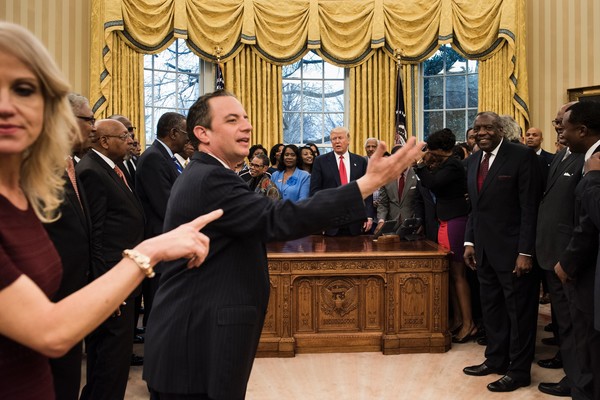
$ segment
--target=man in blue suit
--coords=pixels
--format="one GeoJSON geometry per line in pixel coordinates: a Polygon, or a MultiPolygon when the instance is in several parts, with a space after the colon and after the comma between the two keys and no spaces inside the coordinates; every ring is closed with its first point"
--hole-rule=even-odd
{"type": "MultiPolygon", "coordinates": [[[[343,127],[336,127],[330,133],[330,139],[334,151],[318,157],[314,160],[311,176],[310,189],[310,197],[319,191],[328,188],[335,188],[356,180],[365,175],[367,168],[367,162],[365,158],[348,151],[350,135],[348,130],[343,127]]],[[[353,236],[358,235],[364,232],[370,232],[375,214],[375,210],[373,206],[373,198],[371,194],[365,201],[365,207],[367,215],[367,220],[352,223],[336,228],[329,229],[323,232],[330,236],[353,236]]]]}

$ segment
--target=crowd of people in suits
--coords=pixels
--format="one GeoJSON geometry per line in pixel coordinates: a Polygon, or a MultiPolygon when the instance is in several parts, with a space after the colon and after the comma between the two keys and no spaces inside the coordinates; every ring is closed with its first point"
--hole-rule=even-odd
{"type": "Polygon", "coordinates": [[[541,149],[543,133],[533,126],[522,135],[514,119],[487,111],[478,113],[464,143],[457,145],[454,133],[447,128],[429,134],[425,143],[411,139],[384,155],[386,147],[375,138],[365,140],[365,157],[349,151],[350,131],[338,126],[329,133],[332,151],[321,155],[316,145],[275,144],[269,151],[261,145],[248,146],[252,128],[241,102],[223,89],[200,97],[185,116],[174,112],[163,113],[158,122],[156,140],[142,153],[131,120],[120,114],[96,122],[87,98],[70,92],[46,51],[29,32],[12,24],[0,23],[0,249],[0,398],[79,399],[83,342],[84,337],[88,366],[81,399],[124,399],[130,365],[145,365],[143,374],[153,399],[208,398],[244,398],[270,295],[265,241],[288,240],[316,232],[336,236],[377,233],[389,221],[422,220],[421,234],[449,250],[454,344],[476,339],[485,346],[484,362],[462,369],[470,376],[502,375],[486,386],[492,392],[508,392],[531,384],[541,277],[551,301],[554,332],[560,349],[554,358],[537,362],[544,367],[563,367],[566,375],[559,383],[539,383],[540,392],[580,399],[600,399],[600,259],[598,248],[600,221],[600,105],[590,101],[563,104],[553,121],[560,149],[555,156],[541,149]],[[145,360],[133,354],[133,342],[145,342],[145,360]],[[145,310],[141,328],[138,323],[142,297],[145,310]]]}

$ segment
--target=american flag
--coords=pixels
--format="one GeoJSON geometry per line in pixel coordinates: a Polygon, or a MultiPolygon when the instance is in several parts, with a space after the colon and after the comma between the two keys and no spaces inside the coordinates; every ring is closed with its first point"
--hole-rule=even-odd
{"type": "Polygon", "coordinates": [[[216,66],[216,73],[215,90],[221,90],[225,89],[225,84],[222,69],[221,63],[217,63],[216,66]]]}
{"type": "Polygon", "coordinates": [[[398,62],[397,71],[396,99],[395,116],[395,145],[404,145],[407,139],[406,132],[406,116],[404,98],[402,83],[401,78],[401,68],[398,62]]]}

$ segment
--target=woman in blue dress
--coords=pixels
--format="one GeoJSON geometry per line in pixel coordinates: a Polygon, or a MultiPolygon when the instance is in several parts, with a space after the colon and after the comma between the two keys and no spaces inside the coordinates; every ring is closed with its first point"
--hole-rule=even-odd
{"type": "Polygon", "coordinates": [[[302,162],[298,147],[292,144],[289,144],[284,147],[279,160],[277,171],[273,173],[271,179],[275,184],[280,192],[283,200],[289,199],[294,202],[307,198],[309,196],[310,182],[310,174],[300,168],[302,162]]]}

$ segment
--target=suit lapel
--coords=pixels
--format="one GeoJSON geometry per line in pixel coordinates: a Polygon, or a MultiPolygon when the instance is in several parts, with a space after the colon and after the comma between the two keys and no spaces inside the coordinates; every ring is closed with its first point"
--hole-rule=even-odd
{"type": "Polygon", "coordinates": [[[153,145],[163,156],[168,163],[170,165],[172,174],[175,178],[180,174],[173,160],[169,155],[169,154],[162,144],[157,141],[156,140],[153,144],[153,145]]]}
{"type": "MultiPolygon", "coordinates": [[[[499,149],[484,181],[481,189],[479,195],[481,195],[493,181],[503,165],[508,159],[506,154],[507,150],[506,147],[508,146],[505,138],[499,149]]],[[[475,181],[477,181],[477,177],[475,177],[475,181]]]]}

